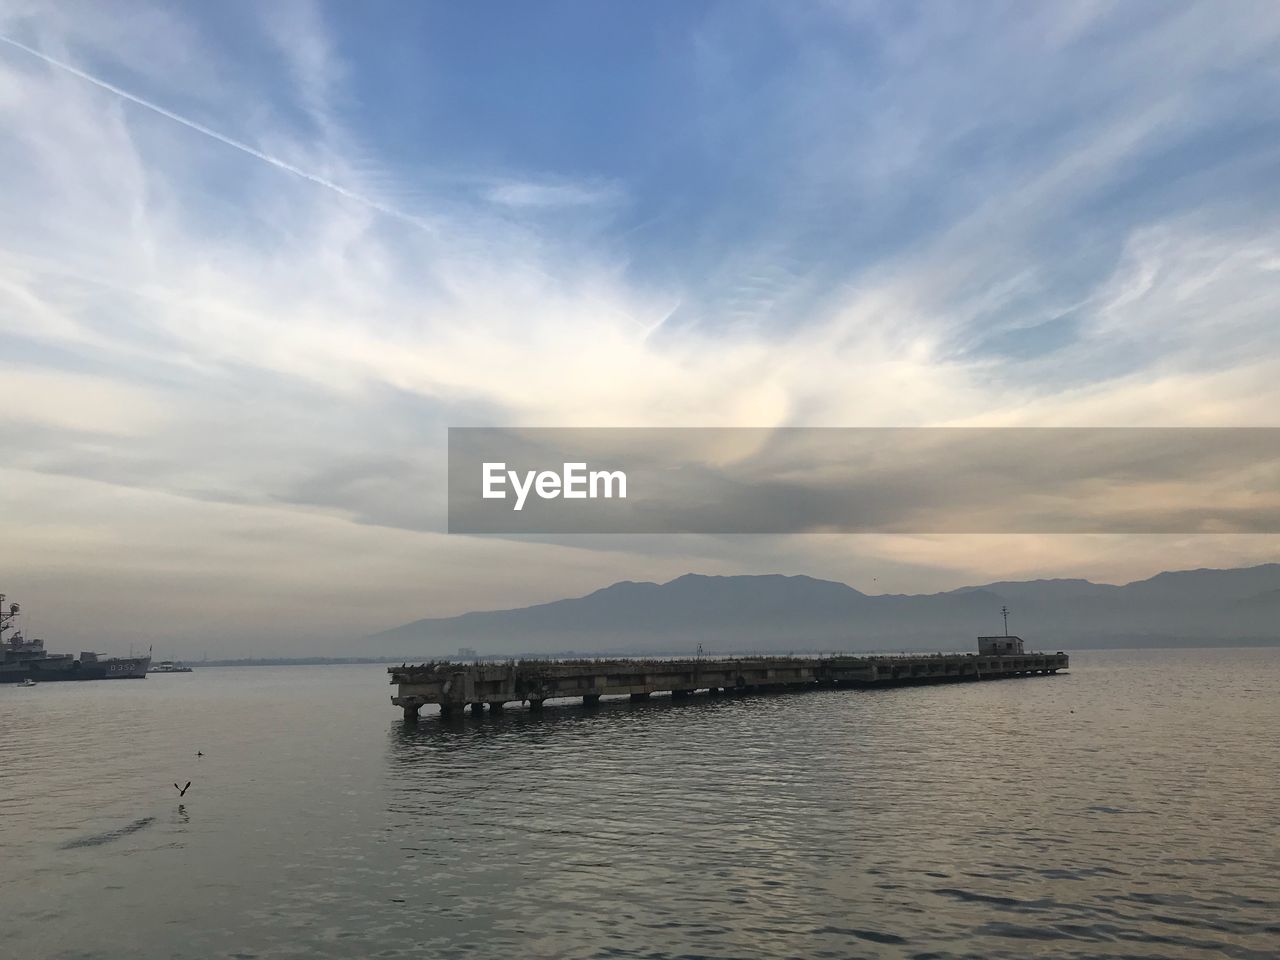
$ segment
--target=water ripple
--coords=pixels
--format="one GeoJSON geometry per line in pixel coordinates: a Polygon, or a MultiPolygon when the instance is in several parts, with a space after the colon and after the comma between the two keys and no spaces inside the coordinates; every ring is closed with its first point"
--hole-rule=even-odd
{"type": "Polygon", "coordinates": [[[21,698],[0,695],[0,723],[24,735],[7,739],[1,773],[0,894],[11,909],[10,947],[23,957],[337,957],[778,958],[1275,957],[1280,936],[1280,843],[1274,784],[1280,777],[1280,650],[1076,653],[1070,675],[1022,681],[880,691],[606,703],[591,711],[574,704],[404,725],[386,703],[385,677],[377,667],[215,670],[133,684],[47,685],[21,698]],[[195,783],[181,806],[171,783],[195,783]]]}

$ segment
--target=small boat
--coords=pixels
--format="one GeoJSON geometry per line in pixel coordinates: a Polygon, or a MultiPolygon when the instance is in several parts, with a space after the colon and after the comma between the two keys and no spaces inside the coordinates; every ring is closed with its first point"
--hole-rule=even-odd
{"type": "Polygon", "coordinates": [[[24,679],[18,686],[25,687],[33,687],[37,685],[37,682],[29,678],[24,679]]]}

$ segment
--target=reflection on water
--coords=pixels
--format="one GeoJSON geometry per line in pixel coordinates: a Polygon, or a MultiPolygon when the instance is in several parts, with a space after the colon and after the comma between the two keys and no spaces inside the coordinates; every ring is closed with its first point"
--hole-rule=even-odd
{"type": "MultiPolygon", "coordinates": [[[[227,956],[548,957],[1274,957],[1280,938],[1280,843],[1274,785],[1280,772],[1280,650],[1075,653],[1070,675],[985,684],[637,703],[608,700],[592,711],[572,704],[403,724],[377,667],[197,671],[183,688],[147,682],[98,694],[109,730],[70,723],[60,702],[23,721],[38,743],[18,742],[0,768],[0,800],[8,811],[0,856],[19,867],[0,886],[17,919],[13,944],[23,957],[227,956]],[[197,785],[175,811],[170,783],[189,779],[195,742],[204,750],[197,785]],[[110,842],[67,849],[68,841],[113,833],[110,842]],[[149,829],[121,830],[150,816],[149,829]]],[[[0,694],[0,721],[34,708],[0,694]]]]}
{"type": "Polygon", "coordinates": [[[62,849],[71,849],[98,846],[120,839],[147,827],[155,822],[155,817],[147,816],[138,819],[117,828],[85,837],[75,839],[68,841],[62,845],[62,849]]]}

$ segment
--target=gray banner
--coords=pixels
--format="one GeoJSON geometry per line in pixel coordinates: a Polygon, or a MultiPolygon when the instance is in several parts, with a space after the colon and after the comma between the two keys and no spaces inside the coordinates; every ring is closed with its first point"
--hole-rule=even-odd
{"type": "Polygon", "coordinates": [[[691,428],[687,429],[451,428],[449,432],[449,531],[468,534],[889,532],[893,533],[1280,533],[1280,428],[691,428]]]}

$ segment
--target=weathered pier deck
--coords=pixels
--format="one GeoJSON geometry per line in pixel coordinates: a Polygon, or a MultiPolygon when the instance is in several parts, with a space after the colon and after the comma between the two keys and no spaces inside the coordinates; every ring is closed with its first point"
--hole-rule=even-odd
{"type": "Polygon", "coordinates": [[[535,711],[548,699],[579,698],[589,706],[604,696],[628,695],[637,701],[665,691],[680,699],[704,690],[712,695],[826,687],[871,687],[901,684],[983,680],[1051,674],[1070,666],[1066,653],[1022,653],[1019,640],[1013,653],[808,657],[782,656],[670,659],[513,660],[466,663],[438,661],[389,668],[391,683],[399,688],[391,703],[402,708],[406,719],[416,719],[422,707],[435,703],[445,717],[470,706],[473,712],[502,709],[508,703],[526,703],[535,711]]]}

